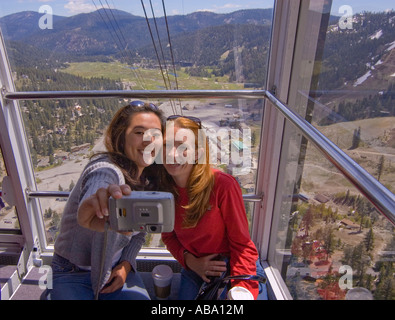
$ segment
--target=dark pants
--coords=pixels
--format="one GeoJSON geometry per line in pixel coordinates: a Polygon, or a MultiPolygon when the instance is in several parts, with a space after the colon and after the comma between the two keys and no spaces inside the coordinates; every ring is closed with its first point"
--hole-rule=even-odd
{"type": "MultiPolygon", "coordinates": [[[[181,279],[178,297],[179,300],[195,300],[196,297],[201,287],[204,282],[200,276],[193,271],[189,270],[182,269],[181,274],[181,279]]],[[[256,300],[268,300],[267,285],[259,282],[259,294],[256,300]]],[[[266,274],[265,274],[264,270],[259,261],[257,261],[257,275],[262,276],[266,278],[266,274]]]]}

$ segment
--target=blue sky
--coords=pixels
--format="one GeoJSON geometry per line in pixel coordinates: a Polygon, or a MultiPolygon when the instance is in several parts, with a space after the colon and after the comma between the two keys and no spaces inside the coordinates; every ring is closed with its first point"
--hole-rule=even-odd
{"type": "MultiPolygon", "coordinates": [[[[135,15],[143,16],[143,12],[140,0],[0,0],[0,16],[4,16],[12,13],[29,10],[34,11],[39,11],[39,8],[44,5],[49,5],[52,9],[53,15],[70,16],[80,13],[93,11],[102,6],[114,8],[126,11],[135,15]]],[[[267,8],[273,6],[273,0],[165,0],[166,9],[167,15],[183,14],[187,14],[192,12],[205,10],[217,13],[225,13],[243,9],[260,8],[267,8]]],[[[383,11],[387,9],[395,9],[395,0],[334,0],[332,12],[339,15],[339,8],[343,5],[350,5],[354,13],[362,11],[383,11]]],[[[155,10],[155,15],[159,16],[163,16],[162,0],[151,0],[155,10]]],[[[144,0],[147,12],[150,12],[149,0],[144,0]]]]}

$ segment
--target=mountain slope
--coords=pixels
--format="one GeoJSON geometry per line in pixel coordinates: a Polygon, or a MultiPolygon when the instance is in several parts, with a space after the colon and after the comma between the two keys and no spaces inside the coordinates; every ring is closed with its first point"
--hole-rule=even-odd
{"type": "MultiPolygon", "coordinates": [[[[368,13],[358,14],[354,16],[353,30],[340,30],[336,24],[329,28],[326,41],[325,48],[323,66],[322,70],[325,75],[320,81],[320,88],[324,90],[337,88],[358,87],[365,82],[363,76],[366,75],[366,79],[370,78],[366,74],[370,71],[380,77],[377,72],[384,67],[383,63],[387,62],[388,56],[395,47],[395,29],[395,11],[384,13],[368,13]]],[[[382,84],[378,86],[371,87],[372,83],[365,88],[383,88],[382,84]]],[[[374,78],[373,75],[370,80],[374,78]]]]}
{"type": "MultiPolygon", "coordinates": [[[[41,30],[38,26],[38,22],[41,15],[33,12],[23,12],[7,16],[0,19],[0,26],[6,30],[5,35],[7,40],[16,40],[53,51],[81,55],[105,55],[114,54],[126,48],[132,50],[148,45],[151,41],[148,27],[145,18],[136,16],[119,10],[100,9],[94,12],[67,17],[55,17],[53,30],[41,30]]],[[[255,10],[243,10],[228,14],[217,14],[205,12],[198,12],[183,16],[169,16],[168,21],[170,33],[173,37],[181,33],[186,33],[213,26],[228,24],[246,24],[261,25],[268,24],[272,14],[272,9],[259,9],[255,10]]],[[[157,23],[161,38],[167,38],[165,17],[157,18],[157,23]]],[[[154,22],[149,19],[151,29],[155,31],[154,22]]]]}
{"type": "MultiPolygon", "coordinates": [[[[29,11],[24,11],[17,13],[13,14],[0,18],[0,26],[3,33],[4,38],[8,40],[12,40],[17,41],[27,39],[36,33],[42,31],[39,26],[39,20],[44,15],[37,12],[29,11]]],[[[53,15],[53,24],[56,25],[66,18],[61,16],[53,15]]]]}

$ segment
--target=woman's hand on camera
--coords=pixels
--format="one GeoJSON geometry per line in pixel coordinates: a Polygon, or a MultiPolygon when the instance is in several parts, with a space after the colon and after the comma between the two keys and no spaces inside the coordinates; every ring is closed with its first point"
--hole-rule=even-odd
{"type": "Polygon", "coordinates": [[[108,201],[111,196],[116,199],[120,199],[124,195],[128,195],[132,192],[128,185],[111,185],[106,188],[101,188],[96,191],[96,193],[92,195],[83,201],[80,205],[78,210],[77,219],[79,224],[83,227],[96,231],[103,232],[105,228],[105,224],[109,214],[108,201]]]}

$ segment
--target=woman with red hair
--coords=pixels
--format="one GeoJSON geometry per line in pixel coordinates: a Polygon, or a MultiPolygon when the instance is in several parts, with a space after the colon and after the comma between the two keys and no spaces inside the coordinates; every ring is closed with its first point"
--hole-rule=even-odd
{"type": "MultiPolygon", "coordinates": [[[[172,116],[168,118],[164,140],[164,155],[163,164],[167,172],[162,181],[166,181],[171,192],[175,195],[176,203],[175,225],[173,232],[162,234],[162,239],[168,249],[183,267],[179,295],[179,299],[192,300],[196,297],[202,284],[209,282],[211,277],[219,276],[229,268],[230,275],[255,275],[257,271],[258,252],[250,237],[246,213],[240,187],[234,177],[221,171],[212,169],[210,165],[208,142],[201,127],[201,121],[196,117],[172,116]]],[[[232,281],[232,287],[242,287],[251,293],[251,298],[256,299],[259,293],[258,284],[254,281],[232,281]]]]}

